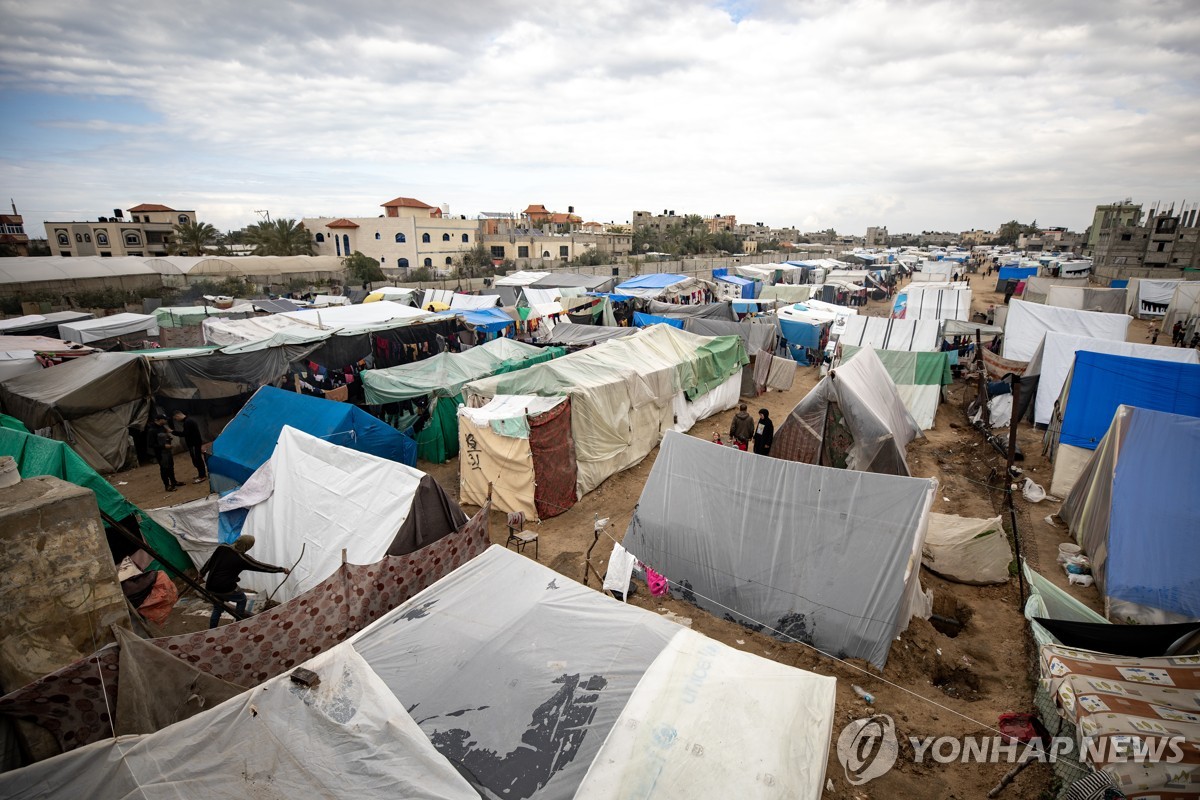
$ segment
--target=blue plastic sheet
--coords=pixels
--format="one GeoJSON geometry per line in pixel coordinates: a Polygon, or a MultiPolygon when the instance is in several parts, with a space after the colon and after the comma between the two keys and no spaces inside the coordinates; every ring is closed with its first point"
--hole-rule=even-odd
{"type": "Polygon", "coordinates": [[[819,348],[821,333],[821,325],[811,324],[788,319],[780,318],[779,323],[783,338],[790,344],[815,349],[819,348]]]}
{"type": "Polygon", "coordinates": [[[634,312],[633,319],[635,326],[639,328],[645,327],[656,324],[667,324],[682,330],[684,327],[684,319],[680,318],[672,318],[638,312],[634,312]]]}

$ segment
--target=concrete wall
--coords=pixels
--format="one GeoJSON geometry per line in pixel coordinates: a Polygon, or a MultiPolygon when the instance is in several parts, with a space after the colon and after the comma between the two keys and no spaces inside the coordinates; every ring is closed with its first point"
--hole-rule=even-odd
{"type": "Polygon", "coordinates": [[[15,689],[77,660],[115,640],[109,626],[131,627],[127,608],[92,491],[51,477],[34,477],[0,491],[0,595],[0,683],[5,691],[15,689]]]}

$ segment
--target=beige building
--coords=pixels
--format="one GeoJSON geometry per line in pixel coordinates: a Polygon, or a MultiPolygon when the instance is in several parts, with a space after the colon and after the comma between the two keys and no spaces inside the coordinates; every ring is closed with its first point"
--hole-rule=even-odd
{"type": "Polygon", "coordinates": [[[498,233],[484,235],[481,240],[489,250],[493,261],[512,260],[522,266],[528,265],[526,260],[536,263],[540,261],[568,261],[594,250],[606,255],[614,261],[620,256],[628,255],[632,247],[632,234],[588,233],[548,234],[535,230],[526,230],[521,232],[498,233]]]}
{"type": "Polygon", "coordinates": [[[990,243],[995,237],[995,233],[991,231],[972,229],[960,233],[959,238],[959,243],[964,246],[982,245],[990,243]]]}
{"type": "Polygon", "coordinates": [[[378,217],[313,217],[304,219],[303,224],[313,234],[315,255],[347,256],[357,251],[377,260],[385,270],[425,267],[444,272],[450,270],[463,253],[473,248],[480,241],[479,224],[476,220],[449,216],[446,209],[429,205],[413,198],[399,197],[382,205],[386,214],[378,217]]]}
{"type": "Polygon", "coordinates": [[[92,256],[110,257],[119,256],[166,256],[173,236],[174,225],[196,222],[195,210],[176,210],[160,204],[142,204],[128,209],[128,220],[121,209],[114,209],[112,217],[98,217],[96,221],[44,222],[49,245],[53,254],[65,257],[92,256]]]}
{"type": "Polygon", "coordinates": [[[1109,204],[1097,205],[1094,212],[1093,222],[1089,229],[1084,251],[1084,255],[1095,255],[1100,241],[1101,231],[1105,229],[1111,230],[1116,228],[1139,225],[1142,217],[1142,208],[1140,204],[1135,204],[1128,198],[1121,202],[1109,204]]]}

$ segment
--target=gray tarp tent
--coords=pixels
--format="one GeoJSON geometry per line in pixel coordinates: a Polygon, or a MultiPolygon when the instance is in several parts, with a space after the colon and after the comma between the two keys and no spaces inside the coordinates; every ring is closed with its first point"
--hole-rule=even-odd
{"type": "Polygon", "coordinates": [[[638,333],[639,329],[631,327],[617,327],[598,325],[589,325],[573,323],[560,323],[555,325],[549,337],[543,344],[551,346],[555,345],[573,348],[587,346],[611,339],[629,336],[638,333]]]}
{"type": "Polygon", "coordinates": [[[830,371],[800,402],[777,428],[771,450],[772,457],[818,465],[905,476],[909,475],[905,454],[907,443],[922,435],[920,427],[905,407],[894,382],[873,349],[865,347],[851,360],[830,371]]]}
{"type": "Polygon", "coordinates": [[[688,305],[662,302],[655,300],[647,300],[645,304],[645,312],[652,315],[678,319],[687,318],[700,318],[730,321],[735,321],[736,317],[733,312],[731,302],[727,301],[705,304],[688,305]]]}
{"type": "Polygon", "coordinates": [[[132,441],[128,429],[144,427],[148,421],[152,398],[151,372],[145,357],[121,353],[98,353],[40,371],[23,375],[0,384],[0,409],[22,421],[32,432],[49,428],[48,437],[66,442],[98,472],[109,473],[122,469],[133,457],[132,441]]]}
{"type": "Polygon", "coordinates": [[[779,339],[780,331],[777,318],[773,316],[736,322],[698,317],[687,318],[684,322],[684,331],[706,336],[719,336],[736,335],[741,337],[748,354],[755,354],[762,350],[773,354],[779,339]]]}
{"type": "Polygon", "coordinates": [[[552,273],[529,284],[530,288],[540,289],[547,288],[578,288],[594,292],[605,292],[610,291],[614,283],[614,278],[608,276],[592,275],[573,273],[552,273]]]}
{"type": "Polygon", "coordinates": [[[671,579],[673,592],[713,613],[757,630],[803,641],[831,654],[865,658],[882,669],[892,640],[924,606],[918,576],[929,510],[938,484],[934,480],[841,471],[757,456],[673,432],[667,432],[624,539],[624,547],[653,569],[671,579]]]}

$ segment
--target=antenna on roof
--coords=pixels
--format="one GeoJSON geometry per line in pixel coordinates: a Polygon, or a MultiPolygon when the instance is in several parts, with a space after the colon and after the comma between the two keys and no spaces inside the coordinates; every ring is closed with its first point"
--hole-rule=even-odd
{"type": "Polygon", "coordinates": [[[255,210],[254,213],[261,215],[265,215],[265,219],[268,224],[271,222],[269,210],[255,210]]]}

